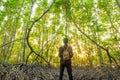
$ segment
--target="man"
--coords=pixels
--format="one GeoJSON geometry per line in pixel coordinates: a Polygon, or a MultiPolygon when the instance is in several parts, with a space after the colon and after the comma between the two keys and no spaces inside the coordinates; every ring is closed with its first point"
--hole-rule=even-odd
{"type": "Polygon", "coordinates": [[[65,67],[67,68],[67,71],[69,76],[69,80],[73,80],[72,71],[71,63],[71,59],[73,55],[72,48],[71,46],[68,46],[68,38],[64,38],[63,40],[64,44],[64,46],[61,46],[59,49],[60,65],[60,73],[59,80],[62,80],[63,75],[65,67]],[[69,55],[69,59],[65,60],[63,54],[64,56],[64,51],[67,51],[69,55]]]}

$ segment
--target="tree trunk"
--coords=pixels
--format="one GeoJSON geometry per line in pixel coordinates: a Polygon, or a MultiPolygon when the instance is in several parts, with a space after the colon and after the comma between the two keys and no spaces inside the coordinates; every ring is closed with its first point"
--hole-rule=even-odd
{"type": "MultiPolygon", "coordinates": [[[[4,64],[6,56],[6,51],[5,53],[7,46],[6,46],[4,47],[3,48],[3,57],[2,64],[4,64]]],[[[4,34],[4,40],[3,44],[6,44],[6,34],[4,34]]]]}
{"type": "MultiPolygon", "coordinates": [[[[14,30],[12,34],[13,35],[10,42],[11,42],[15,40],[16,28],[16,26],[17,28],[19,23],[21,11],[24,4],[24,0],[22,2],[22,4],[18,13],[16,13],[18,16],[16,18],[15,26],[14,23],[12,23],[14,27],[14,29],[12,30],[14,30]]],[[[14,46],[14,42],[11,44],[11,45],[8,57],[7,59],[9,60],[10,56],[11,56],[12,50],[14,46]]]]}
{"type": "Polygon", "coordinates": [[[120,8],[120,0],[116,0],[117,3],[119,8],[120,8]]]}
{"type": "Polygon", "coordinates": [[[22,45],[23,46],[21,56],[21,63],[24,63],[25,58],[24,60],[25,56],[25,54],[26,44],[27,34],[28,26],[31,16],[33,6],[34,0],[32,0],[32,3],[30,8],[30,12],[28,16],[28,21],[27,19],[26,26],[24,32],[24,36],[23,34],[24,39],[22,45]]]}

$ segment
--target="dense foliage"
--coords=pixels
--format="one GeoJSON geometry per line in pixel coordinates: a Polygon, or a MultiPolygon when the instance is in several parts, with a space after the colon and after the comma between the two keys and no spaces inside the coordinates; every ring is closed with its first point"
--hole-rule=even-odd
{"type": "Polygon", "coordinates": [[[110,64],[114,64],[119,65],[120,59],[120,4],[119,0],[1,0],[0,3],[0,63],[8,63],[12,64],[21,63],[27,63],[32,64],[37,63],[35,64],[52,65],[56,66],[59,64],[58,49],[62,44],[63,46],[62,39],[67,36],[70,40],[69,43],[73,48],[74,53],[74,57],[72,58],[73,62],[73,65],[84,66],[88,65],[93,66],[93,65],[110,64]]]}

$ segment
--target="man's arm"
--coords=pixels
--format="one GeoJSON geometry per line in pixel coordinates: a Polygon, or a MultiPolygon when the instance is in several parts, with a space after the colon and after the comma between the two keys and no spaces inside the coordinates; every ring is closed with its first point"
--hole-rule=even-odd
{"type": "Polygon", "coordinates": [[[69,50],[70,52],[70,58],[74,57],[73,56],[73,51],[71,45],[69,50]]]}
{"type": "Polygon", "coordinates": [[[59,56],[61,59],[63,55],[62,52],[62,47],[60,47],[59,50],[59,56]]]}

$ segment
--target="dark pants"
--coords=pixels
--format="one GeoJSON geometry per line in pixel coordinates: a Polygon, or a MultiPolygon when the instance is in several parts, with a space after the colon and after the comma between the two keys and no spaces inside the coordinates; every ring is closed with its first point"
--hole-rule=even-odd
{"type": "Polygon", "coordinates": [[[69,80],[73,80],[72,71],[71,64],[60,64],[60,73],[59,80],[62,80],[63,74],[63,73],[66,66],[67,70],[69,76],[69,80]]]}

